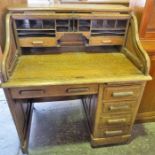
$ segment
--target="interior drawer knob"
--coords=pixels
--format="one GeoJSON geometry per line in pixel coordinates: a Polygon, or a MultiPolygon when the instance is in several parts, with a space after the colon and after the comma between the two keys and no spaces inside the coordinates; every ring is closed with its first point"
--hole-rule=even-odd
{"type": "Polygon", "coordinates": [[[102,43],[112,43],[112,40],[102,40],[102,43]]]}
{"type": "Polygon", "coordinates": [[[33,41],[32,44],[35,45],[43,45],[45,43],[42,41],[33,41]]]}

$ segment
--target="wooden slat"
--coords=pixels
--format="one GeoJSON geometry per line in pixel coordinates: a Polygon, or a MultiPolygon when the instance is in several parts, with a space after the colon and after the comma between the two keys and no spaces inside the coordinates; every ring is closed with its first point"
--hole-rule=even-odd
{"type": "Polygon", "coordinates": [[[73,3],[73,4],[77,3],[78,5],[78,3],[83,4],[129,4],[129,1],[131,0],[60,0],[60,2],[66,4],[66,3],[69,4],[73,3]]]}
{"type": "Polygon", "coordinates": [[[108,19],[129,19],[130,17],[130,15],[129,14],[111,13],[99,13],[101,14],[93,13],[89,14],[87,13],[83,14],[85,13],[77,13],[79,14],[71,13],[54,13],[50,12],[46,13],[42,13],[36,12],[38,13],[32,12],[26,12],[25,14],[21,14],[17,13],[12,14],[12,17],[15,19],[21,19],[25,18],[30,19],[74,19],[72,18],[79,19],[105,19],[103,18],[108,19]]]}

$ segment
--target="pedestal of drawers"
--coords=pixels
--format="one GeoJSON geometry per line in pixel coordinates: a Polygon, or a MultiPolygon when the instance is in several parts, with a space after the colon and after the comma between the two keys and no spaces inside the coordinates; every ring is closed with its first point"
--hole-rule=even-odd
{"type": "Polygon", "coordinates": [[[107,84],[100,87],[100,91],[99,92],[100,94],[98,98],[98,106],[97,104],[95,119],[94,126],[92,129],[91,142],[92,146],[96,146],[103,145],[121,143],[126,142],[129,138],[131,134],[132,127],[134,123],[137,112],[141,98],[143,92],[144,84],[140,83],[135,83],[133,84],[107,84]]]}

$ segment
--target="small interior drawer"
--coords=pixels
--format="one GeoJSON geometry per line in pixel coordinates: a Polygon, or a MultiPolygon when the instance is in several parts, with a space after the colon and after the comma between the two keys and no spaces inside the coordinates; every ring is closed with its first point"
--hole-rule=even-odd
{"type": "Polygon", "coordinates": [[[85,84],[87,85],[75,85],[57,86],[49,86],[39,87],[21,88],[11,88],[10,90],[13,98],[19,99],[26,98],[32,98],[49,97],[64,96],[81,95],[97,94],[98,92],[98,85],[96,84],[89,84],[91,85],[85,84]]]}
{"type": "Polygon", "coordinates": [[[103,102],[110,101],[114,101],[129,100],[137,100],[142,90],[142,86],[140,85],[133,85],[127,86],[123,85],[125,86],[110,86],[105,88],[104,93],[103,102]]]}
{"type": "Polygon", "coordinates": [[[24,37],[26,38],[21,38],[19,39],[19,43],[21,47],[47,47],[56,46],[57,44],[57,42],[55,38],[49,37],[24,37]]]}
{"type": "Polygon", "coordinates": [[[101,36],[97,36],[95,37],[91,37],[89,41],[89,45],[95,46],[96,45],[122,45],[124,40],[124,37],[117,36],[115,37],[111,37],[101,36]]]}
{"type": "Polygon", "coordinates": [[[135,107],[136,109],[137,103],[136,101],[122,101],[120,102],[107,102],[103,103],[103,112],[106,113],[110,113],[108,114],[113,113],[132,113],[134,110],[135,107]]]}

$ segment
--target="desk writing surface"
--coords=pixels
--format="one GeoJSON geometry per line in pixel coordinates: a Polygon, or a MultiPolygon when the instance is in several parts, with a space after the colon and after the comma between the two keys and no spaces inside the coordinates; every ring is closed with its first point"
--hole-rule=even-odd
{"type": "Polygon", "coordinates": [[[76,53],[66,53],[46,55],[24,55],[20,57],[13,73],[8,82],[2,84],[3,87],[17,87],[30,86],[53,85],[72,84],[95,83],[100,83],[120,81],[130,81],[147,80],[151,77],[145,76],[126,58],[124,54],[120,53],[80,53],[76,53]]]}

